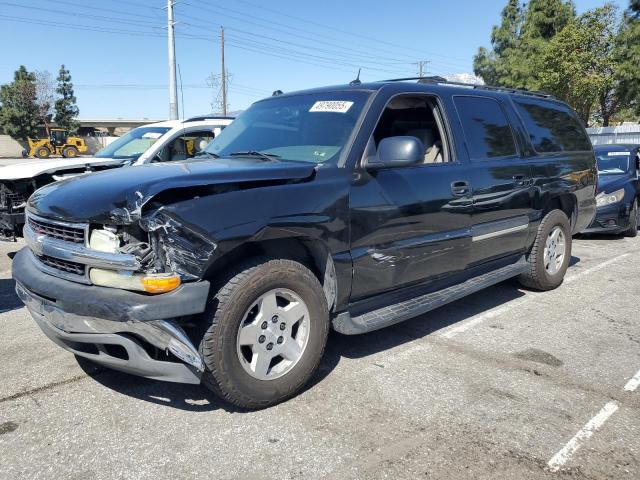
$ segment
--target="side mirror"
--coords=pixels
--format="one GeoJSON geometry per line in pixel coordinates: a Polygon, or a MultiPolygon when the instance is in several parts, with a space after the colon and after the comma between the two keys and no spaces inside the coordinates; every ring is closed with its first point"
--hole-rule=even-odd
{"type": "Polygon", "coordinates": [[[422,162],[424,159],[425,148],[422,142],[418,138],[411,136],[397,136],[393,137],[388,137],[381,140],[378,146],[376,155],[366,158],[366,168],[371,169],[375,169],[412,166],[422,162]]]}

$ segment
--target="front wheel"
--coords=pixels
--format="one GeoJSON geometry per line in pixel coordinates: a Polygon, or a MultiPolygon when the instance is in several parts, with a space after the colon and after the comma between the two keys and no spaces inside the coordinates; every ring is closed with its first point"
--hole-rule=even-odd
{"type": "Polygon", "coordinates": [[[79,153],[77,148],[73,146],[68,146],[63,149],[62,153],[63,157],[68,158],[73,158],[77,157],[79,153]]]}
{"type": "Polygon", "coordinates": [[[629,224],[629,228],[623,233],[627,237],[636,237],[638,234],[638,228],[640,221],[640,210],[638,206],[638,200],[636,199],[633,204],[633,206],[630,212],[629,224]]]}
{"type": "Polygon", "coordinates": [[[299,263],[289,260],[272,260],[260,259],[241,267],[219,290],[213,299],[207,313],[209,325],[199,347],[206,366],[203,383],[222,398],[242,408],[264,408],[278,403],[293,396],[303,388],[318,367],[325,348],[329,327],[329,315],[322,287],[312,272],[299,263]]]}
{"type": "Polygon", "coordinates": [[[35,154],[37,158],[41,159],[45,159],[49,157],[51,152],[50,151],[47,147],[40,147],[36,150],[35,154]]]}
{"type": "Polygon", "coordinates": [[[565,213],[559,210],[553,210],[546,215],[541,222],[532,248],[528,258],[529,270],[519,276],[520,283],[526,287],[543,291],[555,289],[562,283],[571,258],[572,237],[569,221],[565,213]]]}

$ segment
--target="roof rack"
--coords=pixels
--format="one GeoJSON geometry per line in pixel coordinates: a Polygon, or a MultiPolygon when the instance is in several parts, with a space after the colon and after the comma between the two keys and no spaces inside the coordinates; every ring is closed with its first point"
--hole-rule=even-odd
{"type": "Polygon", "coordinates": [[[212,115],[202,115],[196,116],[183,120],[183,122],[197,121],[214,120],[233,120],[236,118],[232,116],[227,116],[211,114],[212,115]]]}
{"type": "Polygon", "coordinates": [[[415,80],[419,83],[458,86],[482,90],[502,92],[544,98],[553,98],[553,95],[544,92],[521,89],[517,89],[505,87],[467,83],[461,82],[449,81],[442,77],[438,76],[429,76],[427,77],[412,77],[398,78],[383,80],[380,82],[395,82],[415,80]]]}

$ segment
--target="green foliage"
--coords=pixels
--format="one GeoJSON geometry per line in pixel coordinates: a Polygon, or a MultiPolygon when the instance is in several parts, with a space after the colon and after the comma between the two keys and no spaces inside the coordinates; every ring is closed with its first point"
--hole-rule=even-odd
{"type": "Polygon", "coordinates": [[[586,123],[594,119],[607,125],[612,117],[618,118],[631,103],[640,110],[640,0],[630,0],[630,6],[620,27],[615,6],[609,3],[576,17],[573,2],[565,0],[531,0],[524,8],[519,0],[509,0],[501,15],[501,24],[493,28],[491,38],[492,50],[480,48],[474,60],[474,72],[488,83],[504,86],[534,90],[544,89],[570,104],[580,115],[586,123]]]}
{"type": "Polygon", "coordinates": [[[541,87],[573,106],[585,123],[589,122],[594,107],[600,106],[604,123],[608,123],[610,117],[618,102],[615,98],[616,94],[614,47],[616,38],[616,9],[611,3],[592,10],[571,21],[551,39],[541,54],[541,62],[538,74],[541,87]]]}
{"type": "Polygon", "coordinates": [[[630,106],[630,111],[635,111],[635,115],[640,116],[640,0],[631,0],[630,5],[625,13],[618,37],[615,54],[618,67],[616,73],[616,78],[620,83],[619,92],[622,101],[630,106]]]}
{"type": "Polygon", "coordinates": [[[0,87],[0,126],[5,133],[17,139],[26,140],[29,136],[33,136],[37,134],[38,120],[38,107],[36,103],[36,92],[35,75],[27,70],[25,66],[20,66],[18,70],[14,73],[14,81],[0,87]]]}
{"type": "Polygon", "coordinates": [[[69,70],[63,65],[61,65],[57,79],[58,84],[56,90],[59,97],[55,102],[55,113],[54,122],[60,127],[74,132],[78,127],[78,123],[76,119],[79,113],[79,110],[76,104],[76,98],[74,94],[73,86],[69,70]]]}

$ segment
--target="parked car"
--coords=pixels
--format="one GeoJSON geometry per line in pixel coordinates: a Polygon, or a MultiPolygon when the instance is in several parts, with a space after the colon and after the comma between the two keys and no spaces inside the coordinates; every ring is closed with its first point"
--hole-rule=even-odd
{"type": "Polygon", "coordinates": [[[28,197],[38,188],[58,180],[87,173],[125,166],[187,159],[192,157],[198,153],[234,119],[228,117],[204,116],[182,121],[178,120],[154,123],[136,128],[111,143],[91,157],[64,158],[24,162],[0,168],[0,237],[14,239],[21,234],[24,223],[24,208],[28,197]]]}
{"type": "Polygon", "coordinates": [[[629,145],[600,145],[594,147],[598,167],[597,212],[596,217],[584,233],[606,233],[615,234],[622,233],[626,236],[633,237],[638,236],[638,227],[640,223],[640,210],[639,206],[640,190],[640,145],[629,145]]]}
{"type": "Polygon", "coordinates": [[[331,87],[275,96],[255,103],[210,143],[201,159],[102,172],[65,180],[36,190],[27,204],[26,245],[12,261],[17,292],[45,334],[62,347],[105,366],[155,379],[206,385],[224,399],[245,408],[261,408],[283,401],[300,391],[320,364],[330,327],[347,336],[372,331],[409,319],[513,276],[532,289],[549,290],[561,285],[571,257],[572,234],[589,226],[595,213],[596,160],[589,140],[574,112],[567,105],[542,94],[480,86],[391,81],[331,87]]]}

